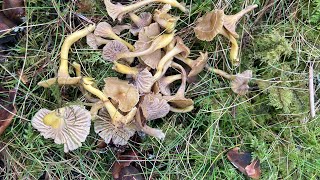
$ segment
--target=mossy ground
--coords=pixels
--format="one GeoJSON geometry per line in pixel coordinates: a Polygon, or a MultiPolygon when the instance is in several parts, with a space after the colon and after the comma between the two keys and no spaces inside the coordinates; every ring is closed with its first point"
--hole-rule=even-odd
{"type": "MultiPolygon", "coordinates": [[[[136,151],[151,153],[144,159],[155,166],[148,168],[142,168],[146,178],[151,177],[158,179],[246,179],[243,175],[237,171],[227,159],[225,152],[234,147],[239,147],[243,150],[250,151],[261,160],[262,179],[320,179],[320,124],[318,116],[311,120],[309,116],[308,65],[310,61],[315,63],[316,108],[318,108],[319,87],[320,33],[320,1],[299,0],[295,1],[279,0],[268,6],[270,1],[261,0],[231,1],[187,0],[191,14],[181,14],[177,9],[171,12],[181,17],[178,26],[178,33],[192,50],[191,56],[197,57],[199,51],[208,51],[211,65],[232,73],[237,73],[249,69],[253,70],[254,78],[250,83],[251,89],[247,96],[239,97],[232,92],[228,81],[212,73],[204,72],[200,74],[197,83],[189,85],[187,95],[195,100],[195,108],[192,112],[184,114],[171,113],[165,118],[153,124],[166,131],[166,139],[162,142],[147,136],[136,151]],[[232,14],[253,3],[260,5],[253,14],[242,19],[238,26],[241,66],[236,69],[231,68],[228,59],[228,42],[221,35],[211,42],[201,42],[196,39],[192,30],[196,18],[215,8],[225,8],[226,14],[232,14]]],[[[82,28],[87,23],[74,14],[79,11],[79,5],[73,1],[54,0],[50,1],[40,0],[27,0],[27,20],[24,26],[26,31],[17,43],[11,46],[6,61],[0,63],[0,80],[2,85],[9,89],[18,87],[18,95],[15,101],[18,108],[17,115],[11,125],[1,137],[1,142],[6,144],[8,168],[2,179],[39,179],[46,171],[50,176],[62,179],[111,179],[111,167],[115,159],[115,150],[109,146],[103,150],[96,150],[96,141],[100,138],[93,131],[79,150],[65,154],[61,145],[54,144],[52,140],[46,140],[31,126],[30,119],[41,108],[53,109],[69,104],[85,102],[78,88],[54,86],[48,89],[37,86],[37,82],[56,75],[59,62],[59,52],[63,41],[68,34],[82,28]],[[28,83],[24,84],[20,80],[18,71],[23,71],[28,83]]],[[[110,76],[122,76],[112,71],[111,64],[102,60],[100,51],[90,49],[83,39],[72,46],[69,60],[79,62],[85,69],[84,73],[95,78],[100,88],[103,86],[103,78],[110,76]]],[[[110,21],[101,0],[80,0],[80,2],[87,2],[94,6],[80,13],[96,22],[101,21],[110,21]]],[[[145,11],[159,7],[157,5],[143,7],[145,11]]],[[[130,40],[134,39],[129,33],[122,36],[130,40]]],[[[128,148],[136,148],[130,143],[128,148]]]]}

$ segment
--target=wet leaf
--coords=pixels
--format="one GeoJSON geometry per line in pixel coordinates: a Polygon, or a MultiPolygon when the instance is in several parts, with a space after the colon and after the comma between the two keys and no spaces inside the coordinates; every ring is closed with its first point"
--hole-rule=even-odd
{"type": "MultiPolygon", "coordinates": [[[[121,173],[121,171],[126,167],[130,166],[130,165],[133,161],[138,160],[140,159],[135,151],[126,151],[123,153],[118,155],[118,159],[113,165],[112,170],[112,174],[115,180],[116,179],[120,179],[121,173]]],[[[128,176],[127,172],[122,172],[124,174],[127,176],[128,176]]],[[[128,171],[127,169],[126,171],[128,171]]],[[[136,174],[135,172],[134,174],[136,174]]]]}
{"type": "Polygon", "coordinates": [[[10,124],[16,112],[16,108],[15,105],[12,104],[12,102],[16,93],[16,90],[6,91],[8,90],[6,90],[0,86],[0,136],[10,124]]]}
{"type": "Polygon", "coordinates": [[[235,148],[234,148],[227,153],[227,157],[232,164],[240,171],[246,175],[254,179],[259,179],[261,174],[260,166],[260,162],[258,159],[252,160],[252,156],[250,152],[239,152],[239,148],[237,147],[235,148]]]}
{"type": "Polygon", "coordinates": [[[131,166],[124,167],[120,172],[119,179],[122,180],[142,180],[144,179],[140,172],[139,173],[138,169],[133,166],[129,165],[131,166]]]}

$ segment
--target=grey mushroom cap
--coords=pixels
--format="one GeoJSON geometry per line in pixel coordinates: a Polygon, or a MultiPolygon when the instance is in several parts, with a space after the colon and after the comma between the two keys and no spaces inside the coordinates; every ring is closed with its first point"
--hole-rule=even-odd
{"type": "Polygon", "coordinates": [[[152,14],[148,12],[142,12],[139,16],[141,20],[140,22],[137,22],[133,24],[130,30],[131,33],[135,36],[137,36],[142,29],[142,28],[150,25],[152,21],[152,14]]]}
{"type": "Polygon", "coordinates": [[[64,152],[68,152],[76,149],[82,146],[82,142],[84,142],[90,131],[91,119],[90,112],[81,106],[74,105],[72,106],[64,107],[53,111],[57,113],[62,117],[63,121],[59,128],[54,128],[50,126],[44,124],[43,119],[49,113],[54,112],[47,109],[40,109],[34,116],[31,121],[33,127],[39,131],[42,136],[46,139],[50,138],[53,139],[56,144],[64,144],[64,152]]]}
{"type": "Polygon", "coordinates": [[[153,74],[152,76],[151,71],[150,73],[146,67],[143,71],[139,72],[137,76],[135,78],[134,84],[137,88],[139,92],[139,93],[144,94],[144,93],[148,93],[150,92],[152,87],[154,83],[153,78],[153,74]]]}
{"type": "Polygon", "coordinates": [[[106,143],[110,143],[112,139],[113,144],[118,145],[125,145],[129,142],[128,141],[135,133],[136,132],[135,125],[126,125],[121,127],[117,127],[111,122],[110,117],[105,111],[107,110],[103,109],[102,108],[102,113],[100,113],[94,123],[94,130],[105,142],[106,143]]]}
{"type": "Polygon", "coordinates": [[[248,84],[250,80],[252,77],[252,72],[251,70],[247,70],[239,74],[235,75],[234,79],[231,82],[231,87],[232,91],[236,93],[237,94],[241,95],[245,95],[248,91],[249,90],[249,86],[248,84]]]}
{"type": "MultiPolygon", "coordinates": [[[[117,58],[117,54],[126,52],[130,52],[128,48],[122,43],[116,40],[112,40],[103,47],[103,51],[102,56],[104,60],[112,62],[116,60],[117,58]]],[[[133,58],[129,58],[125,60],[130,63],[132,62],[133,58]]]]}
{"type": "Polygon", "coordinates": [[[147,121],[148,120],[152,120],[165,117],[169,112],[170,110],[170,106],[166,100],[162,99],[162,97],[160,94],[154,95],[156,94],[148,94],[143,97],[143,100],[140,107],[141,107],[142,111],[143,114],[147,121]]]}

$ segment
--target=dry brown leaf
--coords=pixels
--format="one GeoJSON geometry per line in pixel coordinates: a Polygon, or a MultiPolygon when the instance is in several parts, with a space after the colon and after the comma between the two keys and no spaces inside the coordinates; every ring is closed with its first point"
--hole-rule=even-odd
{"type": "MultiPolygon", "coordinates": [[[[121,154],[118,154],[118,155],[117,159],[120,161],[116,161],[113,165],[112,170],[112,174],[114,179],[120,179],[120,174],[123,168],[126,167],[130,166],[130,165],[133,161],[138,160],[140,159],[135,151],[130,151],[132,150],[128,151],[127,151],[121,154]]],[[[126,175],[128,175],[127,172],[126,175]]]]}
{"type": "Polygon", "coordinates": [[[12,90],[8,91],[3,88],[0,85],[0,94],[5,94],[3,95],[8,97],[2,98],[0,96],[0,136],[10,124],[16,112],[16,108],[15,105],[12,104],[12,102],[16,93],[16,90],[12,90]]]}
{"type": "Polygon", "coordinates": [[[259,179],[261,174],[260,166],[260,162],[257,158],[253,161],[252,162],[252,156],[250,152],[239,152],[239,148],[237,147],[229,151],[228,150],[227,157],[232,164],[240,171],[246,175],[254,179],[259,179]]]}

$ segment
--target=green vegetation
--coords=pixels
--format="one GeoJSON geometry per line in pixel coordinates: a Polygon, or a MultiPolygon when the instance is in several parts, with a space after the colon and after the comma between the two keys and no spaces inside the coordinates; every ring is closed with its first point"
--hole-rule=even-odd
{"type": "MultiPolygon", "coordinates": [[[[225,154],[229,149],[236,147],[253,152],[254,156],[260,159],[262,174],[262,179],[320,179],[320,125],[319,116],[311,120],[309,115],[308,62],[314,61],[315,74],[316,102],[319,96],[320,24],[320,0],[310,1],[304,0],[292,1],[280,0],[264,9],[269,1],[260,0],[238,1],[228,1],[188,0],[186,4],[191,5],[190,16],[173,9],[172,14],[180,15],[178,26],[178,33],[189,46],[195,58],[202,50],[209,51],[209,64],[230,73],[238,73],[248,69],[252,69],[254,78],[250,83],[250,92],[245,96],[238,96],[231,91],[229,81],[205,71],[199,75],[198,82],[189,85],[187,95],[195,100],[195,108],[192,112],[184,114],[171,113],[165,118],[154,123],[153,127],[161,127],[166,134],[164,142],[154,138],[144,137],[139,149],[132,143],[126,146],[144,154],[149,168],[142,167],[145,177],[151,176],[157,179],[245,179],[244,175],[237,171],[228,160],[225,154]],[[231,69],[228,59],[228,41],[221,36],[210,42],[201,42],[195,38],[192,28],[197,17],[215,8],[226,7],[225,14],[231,14],[246,6],[254,3],[260,5],[255,11],[240,21],[238,28],[241,66],[236,69],[231,69]]],[[[79,12],[97,22],[101,20],[107,21],[114,25],[108,17],[102,1],[94,0],[82,0],[78,2],[88,3],[94,10],[85,10],[74,1],[62,1],[27,0],[27,11],[26,32],[15,45],[11,46],[5,62],[0,62],[0,83],[9,90],[18,86],[18,95],[15,102],[18,108],[17,116],[1,137],[0,142],[6,144],[7,157],[5,162],[9,168],[3,179],[38,179],[46,172],[52,177],[59,177],[63,179],[111,179],[111,169],[118,147],[109,146],[101,150],[96,148],[99,136],[92,131],[81,148],[65,155],[63,146],[54,144],[52,140],[46,140],[31,126],[30,119],[41,108],[53,109],[75,103],[79,104],[84,103],[84,98],[78,88],[53,86],[47,89],[37,86],[37,82],[56,76],[59,63],[59,52],[63,41],[68,34],[82,28],[86,23],[74,13],[79,12]],[[29,82],[24,85],[19,79],[18,69],[23,71],[29,82]]],[[[108,76],[123,76],[111,70],[111,64],[102,59],[100,50],[91,50],[83,39],[71,47],[70,59],[77,62],[87,69],[85,73],[95,78],[100,88],[103,88],[103,79],[108,76]]],[[[146,6],[144,10],[150,10],[158,6],[146,6]]],[[[133,39],[129,32],[124,38],[133,39]]]]}

